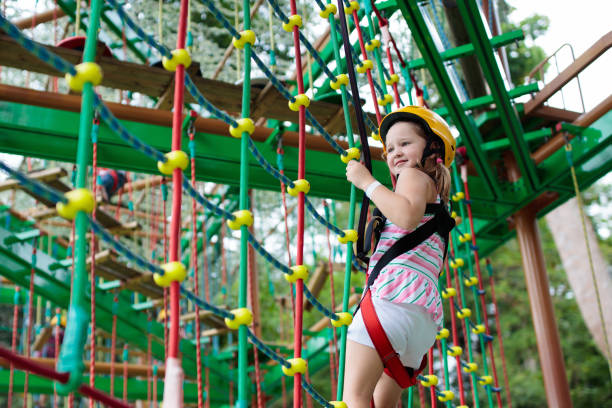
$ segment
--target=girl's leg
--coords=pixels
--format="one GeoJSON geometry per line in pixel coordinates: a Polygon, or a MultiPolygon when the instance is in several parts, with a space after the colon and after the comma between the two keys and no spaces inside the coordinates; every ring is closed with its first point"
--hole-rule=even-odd
{"type": "Polygon", "coordinates": [[[383,371],[383,365],[375,349],[355,342],[347,339],[345,374],[344,382],[343,401],[351,408],[369,408],[372,397],[375,389],[383,371]]]}
{"type": "Polygon", "coordinates": [[[376,386],[374,393],[375,408],[396,408],[401,395],[403,389],[389,376],[383,372],[376,386]]]}

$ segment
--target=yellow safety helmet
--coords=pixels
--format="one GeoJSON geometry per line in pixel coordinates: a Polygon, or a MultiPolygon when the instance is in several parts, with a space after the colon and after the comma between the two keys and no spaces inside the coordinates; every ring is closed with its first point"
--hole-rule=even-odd
{"type": "Polygon", "coordinates": [[[390,113],[385,116],[381,122],[379,128],[379,134],[384,146],[385,145],[387,132],[395,122],[414,122],[420,124],[424,129],[428,138],[428,142],[423,155],[423,159],[433,153],[439,153],[446,167],[450,167],[454,159],[456,147],[456,142],[447,123],[441,116],[429,109],[419,106],[406,106],[390,113]],[[445,148],[436,151],[430,150],[429,145],[432,140],[440,140],[445,148]]]}

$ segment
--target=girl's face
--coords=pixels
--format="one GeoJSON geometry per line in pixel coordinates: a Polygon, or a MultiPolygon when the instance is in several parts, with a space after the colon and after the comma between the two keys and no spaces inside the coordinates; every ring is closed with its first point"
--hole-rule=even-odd
{"type": "Polygon", "coordinates": [[[402,169],[410,167],[416,167],[421,161],[426,142],[425,138],[420,135],[421,131],[417,124],[410,122],[396,122],[388,131],[386,138],[387,163],[392,174],[399,175],[402,169]]]}

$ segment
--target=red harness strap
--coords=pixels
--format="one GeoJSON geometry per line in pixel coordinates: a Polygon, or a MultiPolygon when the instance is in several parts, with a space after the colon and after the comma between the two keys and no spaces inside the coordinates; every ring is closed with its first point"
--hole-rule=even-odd
{"type": "Polygon", "coordinates": [[[367,291],[360,305],[361,311],[364,322],[369,335],[383,363],[385,373],[395,380],[400,387],[407,388],[416,384],[418,375],[423,371],[427,363],[427,359],[424,355],[421,364],[417,369],[406,367],[402,364],[398,354],[393,348],[379,320],[372,302],[370,289],[367,291]]]}

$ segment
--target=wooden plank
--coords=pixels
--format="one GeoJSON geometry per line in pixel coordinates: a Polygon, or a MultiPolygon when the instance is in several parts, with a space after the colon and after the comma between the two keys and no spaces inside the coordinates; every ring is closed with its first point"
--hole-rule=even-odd
{"type": "MultiPolygon", "coordinates": [[[[56,180],[67,175],[67,172],[62,168],[51,168],[53,169],[48,169],[32,172],[26,175],[28,178],[44,183],[48,183],[52,181],[56,180]]],[[[8,179],[7,180],[0,182],[0,192],[1,192],[17,188],[21,190],[22,186],[17,179],[8,179]]]]}
{"type": "Polygon", "coordinates": [[[544,119],[549,121],[556,122],[564,122],[571,123],[575,121],[581,114],[578,112],[547,106],[539,106],[531,111],[527,116],[532,117],[536,117],[544,119]]]}
{"type": "MultiPolygon", "coordinates": [[[[328,271],[327,262],[321,262],[316,268],[314,272],[308,280],[307,286],[309,291],[313,294],[315,298],[318,298],[321,291],[325,285],[327,281],[328,275],[328,271]]],[[[303,308],[308,311],[312,310],[313,305],[304,296],[303,308]]]]}
{"type": "MultiPolygon", "coordinates": [[[[321,319],[308,329],[312,332],[317,332],[322,330],[327,327],[331,327],[331,323],[329,318],[325,317],[321,319]]],[[[349,309],[356,304],[360,299],[360,295],[355,293],[350,296],[349,301],[349,309]]],[[[337,305],[335,310],[342,310],[342,304],[337,305]]]]}

